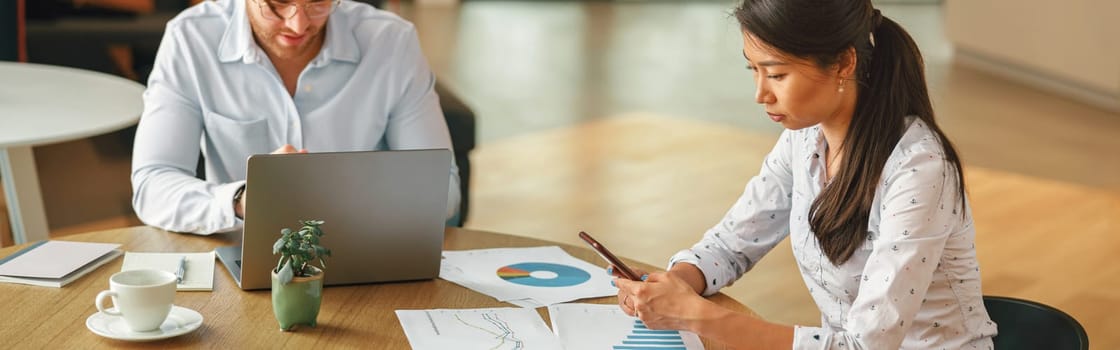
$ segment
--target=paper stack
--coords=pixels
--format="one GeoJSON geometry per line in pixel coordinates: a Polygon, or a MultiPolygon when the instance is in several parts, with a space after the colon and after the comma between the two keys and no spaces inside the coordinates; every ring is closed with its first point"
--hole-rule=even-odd
{"type": "Polygon", "coordinates": [[[573,257],[556,246],[526,248],[507,248],[455,251],[444,251],[439,277],[495,298],[521,307],[534,308],[585,298],[612,296],[617,295],[617,289],[610,284],[611,278],[603,268],[573,257]]]}

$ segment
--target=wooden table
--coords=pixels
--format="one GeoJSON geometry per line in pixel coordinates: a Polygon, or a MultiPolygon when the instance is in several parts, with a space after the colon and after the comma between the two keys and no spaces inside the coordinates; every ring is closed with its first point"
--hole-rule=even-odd
{"type": "MultiPolygon", "coordinates": [[[[0,337],[5,345],[29,348],[121,348],[148,347],[173,348],[342,348],[408,349],[408,341],[394,313],[398,309],[467,308],[512,307],[495,299],[441,279],[420,282],[392,283],[331,287],[325,289],[318,328],[299,328],[296,332],[281,332],[271,310],[270,291],[241,291],[220,263],[216,264],[213,292],[178,292],[175,304],[201,312],[205,320],[201,328],[186,335],[149,343],[136,343],[103,338],[89,331],[85,325],[86,318],[96,312],[93,302],[97,292],[108,288],[108,277],[121,269],[122,258],[118,258],[86,276],[62,288],[52,288],[0,283],[0,294],[4,299],[0,311],[0,337]]],[[[184,252],[207,252],[219,246],[232,244],[234,237],[227,235],[200,236],[172,233],[144,226],[66,236],[63,240],[120,243],[125,251],[184,252]]],[[[450,250],[558,245],[573,256],[598,264],[600,260],[592,250],[534,239],[494,233],[448,228],[443,249],[450,250]]],[[[746,312],[751,311],[730,297],[719,294],[709,298],[722,306],[746,312]]],[[[617,301],[614,296],[578,301],[611,305],[617,301]]],[[[7,256],[26,245],[0,249],[0,256],[7,256]]],[[[651,271],[659,269],[624,258],[634,266],[651,271]]],[[[725,347],[704,340],[707,349],[721,349],[725,347]]],[[[542,308],[538,310],[548,323],[547,312],[542,308]]]]}

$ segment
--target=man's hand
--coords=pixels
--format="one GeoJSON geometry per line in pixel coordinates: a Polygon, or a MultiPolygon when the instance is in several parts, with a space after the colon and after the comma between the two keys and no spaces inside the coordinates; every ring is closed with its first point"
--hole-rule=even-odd
{"type": "MultiPolygon", "coordinates": [[[[234,204],[235,215],[239,218],[244,218],[244,209],[246,205],[248,195],[247,191],[243,191],[241,196],[239,200],[234,204]]],[[[285,144],[285,145],[270,153],[273,154],[280,154],[303,153],[308,153],[307,149],[300,149],[298,150],[293,146],[289,144],[285,144]]]]}
{"type": "Polygon", "coordinates": [[[285,145],[270,153],[273,154],[280,154],[303,153],[308,153],[307,149],[300,149],[298,150],[293,146],[289,144],[285,144],[285,145]]]}

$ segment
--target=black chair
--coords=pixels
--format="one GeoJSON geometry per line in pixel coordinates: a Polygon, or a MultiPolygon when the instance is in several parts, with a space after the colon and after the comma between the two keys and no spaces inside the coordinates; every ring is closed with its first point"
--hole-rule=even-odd
{"type": "Polygon", "coordinates": [[[995,350],[1011,349],[1084,350],[1089,348],[1089,340],[1086,332],[1078,321],[1066,313],[1050,306],[1027,300],[995,296],[984,296],[984,304],[992,320],[998,324],[998,334],[994,339],[995,350]]]}
{"type": "MultiPolygon", "coordinates": [[[[473,111],[452,91],[437,79],[435,89],[440,98],[441,105],[449,131],[454,150],[454,156],[456,163],[459,168],[461,201],[459,215],[448,224],[461,227],[468,217],[469,209],[471,166],[469,154],[476,146],[476,118],[473,111]]],[[[381,9],[385,8],[385,0],[357,0],[381,9]]]]}
{"type": "Polygon", "coordinates": [[[444,85],[437,81],[435,89],[440,99],[440,103],[449,131],[460,180],[460,193],[461,197],[459,213],[455,221],[450,223],[454,226],[462,227],[468,218],[469,210],[471,167],[469,155],[476,145],[476,119],[472,110],[454,93],[444,85]]]}

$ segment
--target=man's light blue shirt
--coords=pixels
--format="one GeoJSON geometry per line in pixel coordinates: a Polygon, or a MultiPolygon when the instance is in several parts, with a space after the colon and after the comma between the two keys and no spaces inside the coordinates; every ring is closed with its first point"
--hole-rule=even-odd
{"type": "MultiPolygon", "coordinates": [[[[174,231],[208,234],[238,229],[243,225],[233,212],[233,194],[244,184],[248,156],[255,154],[267,154],[287,144],[313,152],[414,149],[452,149],[450,138],[434,88],[434,77],[422,53],[414,26],[395,15],[358,2],[342,1],[326,23],[323,48],[300,75],[294,96],[289,94],[265,52],[255,43],[245,10],[256,11],[243,0],[205,1],[187,10],[168,23],[144,97],[144,110],[137,133],[132,166],[133,206],[140,219],[147,224],[174,231]],[[196,179],[195,170],[200,149],[205,158],[206,182],[196,179]]],[[[457,166],[451,165],[447,216],[455,215],[460,202],[457,166]]]]}

